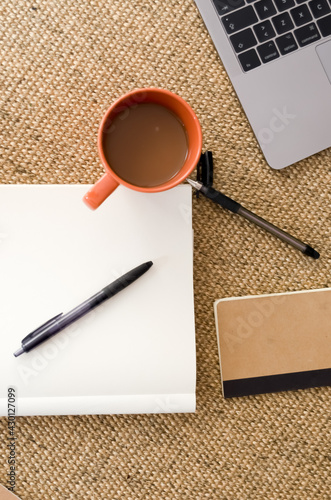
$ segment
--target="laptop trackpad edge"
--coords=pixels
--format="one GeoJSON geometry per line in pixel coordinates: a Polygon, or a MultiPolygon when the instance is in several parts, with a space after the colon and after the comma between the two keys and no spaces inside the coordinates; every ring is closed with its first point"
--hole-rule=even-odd
{"type": "Polygon", "coordinates": [[[316,47],[316,51],[323,67],[325,71],[330,83],[331,83],[331,40],[321,44],[316,47]]]}

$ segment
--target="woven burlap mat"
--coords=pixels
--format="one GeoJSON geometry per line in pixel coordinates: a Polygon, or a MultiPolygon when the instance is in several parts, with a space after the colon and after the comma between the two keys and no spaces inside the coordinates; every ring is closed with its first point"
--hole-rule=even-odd
{"type": "MultiPolygon", "coordinates": [[[[222,398],[212,301],[222,297],[330,287],[330,207],[331,151],[327,150],[283,171],[273,171],[267,166],[198,12],[193,0],[8,0],[1,3],[1,73],[1,143],[0,183],[84,183],[96,181],[102,172],[96,150],[96,134],[101,117],[112,101],[126,91],[139,87],[154,86],[166,88],[179,94],[191,104],[201,121],[205,148],[213,150],[215,161],[215,185],[250,209],[312,245],[321,252],[320,260],[314,261],[250,224],[222,210],[205,199],[194,200],[195,255],[194,260],[197,356],[197,412],[185,415],[47,417],[17,418],[17,495],[28,500],[69,499],[165,499],[273,499],[330,499],[330,437],[330,388],[323,388],[226,400],[222,398]]],[[[8,470],[6,441],[7,419],[0,419],[1,445],[0,483],[6,484],[8,470]]]]}

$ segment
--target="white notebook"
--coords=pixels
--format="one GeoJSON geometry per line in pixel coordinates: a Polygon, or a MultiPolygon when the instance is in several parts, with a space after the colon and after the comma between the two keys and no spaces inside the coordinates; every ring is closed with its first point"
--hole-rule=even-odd
{"type": "Polygon", "coordinates": [[[0,185],[0,416],[7,415],[7,394],[9,386],[16,390],[16,415],[108,414],[132,413],[191,412],[195,410],[196,365],[193,284],[193,247],[191,201],[191,186],[181,185],[164,193],[151,194],[140,193],[119,187],[97,211],[90,211],[81,200],[89,185],[0,185]],[[33,350],[16,358],[12,354],[20,347],[22,338],[58,313],[67,312],[137,265],[150,260],[154,263],[151,269],[134,283],[80,320],[33,350]]]}

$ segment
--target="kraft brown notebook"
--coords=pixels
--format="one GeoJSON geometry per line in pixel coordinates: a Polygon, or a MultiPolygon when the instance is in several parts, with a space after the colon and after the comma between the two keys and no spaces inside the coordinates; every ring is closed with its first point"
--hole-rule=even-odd
{"type": "Polygon", "coordinates": [[[8,490],[8,489],[1,485],[0,486],[0,500],[19,500],[19,498],[8,490]]]}
{"type": "Polygon", "coordinates": [[[246,297],[219,299],[214,304],[223,391],[224,398],[231,397],[331,385],[331,288],[324,289],[246,297]]]}

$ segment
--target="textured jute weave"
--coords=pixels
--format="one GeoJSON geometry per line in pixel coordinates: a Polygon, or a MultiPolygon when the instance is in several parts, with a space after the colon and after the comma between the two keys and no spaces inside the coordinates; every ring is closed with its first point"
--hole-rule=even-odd
{"type": "MultiPolygon", "coordinates": [[[[331,458],[330,387],[226,400],[222,398],[212,302],[217,298],[327,287],[331,285],[331,213],[330,206],[331,150],[325,151],[282,171],[272,171],[265,161],[202,21],[193,0],[3,0],[0,7],[1,155],[0,183],[87,183],[96,181],[102,172],[97,153],[96,134],[103,113],[114,99],[133,88],[152,86],[166,88],[179,94],[191,104],[201,121],[205,147],[213,151],[215,160],[215,186],[250,209],[315,247],[321,254],[320,260],[314,261],[257,228],[201,198],[193,202],[195,243],[194,266],[197,358],[197,410],[195,414],[179,415],[98,416],[17,418],[17,471],[16,494],[24,500],[73,499],[149,500],[196,499],[244,500],[331,499],[331,458]]],[[[7,484],[7,418],[1,418],[0,483],[7,484]]]]}

